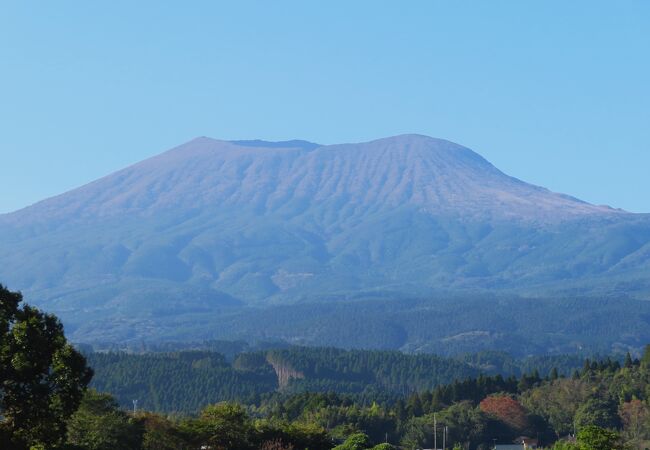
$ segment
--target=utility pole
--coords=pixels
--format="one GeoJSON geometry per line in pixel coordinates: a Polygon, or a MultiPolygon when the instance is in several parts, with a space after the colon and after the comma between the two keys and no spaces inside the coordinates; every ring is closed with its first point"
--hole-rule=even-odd
{"type": "Polygon", "coordinates": [[[446,449],[446,442],[447,426],[444,426],[443,429],[443,449],[447,450],[446,449]]]}
{"type": "Polygon", "coordinates": [[[437,445],[437,422],[436,415],[434,412],[434,450],[438,450],[437,445]]]}

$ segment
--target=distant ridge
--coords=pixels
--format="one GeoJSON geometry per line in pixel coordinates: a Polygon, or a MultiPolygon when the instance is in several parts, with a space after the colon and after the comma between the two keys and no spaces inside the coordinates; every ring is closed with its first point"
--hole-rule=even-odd
{"type": "Polygon", "coordinates": [[[274,142],[267,141],[256,139],[258,140],[239,140],[229,141],[235,144],[246,147],[255,147],[278,148],[301,148],[309,150],[312,150],[316,148],[321,147],[321,145],[312,142],[301,140],[278,141],[274,142]]]}

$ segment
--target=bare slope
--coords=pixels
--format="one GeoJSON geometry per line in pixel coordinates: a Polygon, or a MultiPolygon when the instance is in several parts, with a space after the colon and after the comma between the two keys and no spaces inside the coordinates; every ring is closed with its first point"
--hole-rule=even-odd
{"type": "Polygon", "coordinates": [[[253,206],[264,212],[272,212],[292,204],[308,202],[308,209],[334,203],[347,207],[371,209],[412,205],[432,214],[447,213],[460,216],[485,216],[554,221],[583,215],[610,214],[616,212],[609,208],[595,206],[524,183],[501,172],[475,152],[451,142],[418,135],[403,135],[365,143],[322,146],[301,141],[290,141],[273,145],[259,141],[226,142],[202,137],[77,189],[5,217],[5,221],[20,223],[84,220],[90,221],[127,214],[147,215],[179,208],[183,210],[216,206],[253,206]]]}

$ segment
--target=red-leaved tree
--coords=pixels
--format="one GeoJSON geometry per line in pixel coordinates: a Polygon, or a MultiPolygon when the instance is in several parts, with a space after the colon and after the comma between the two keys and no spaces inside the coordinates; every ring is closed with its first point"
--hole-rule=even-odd
{"type": "Polygon", "coordinates": [[[527,413],[526,409],[517,401],[510,397],[506,396],[490,396],[481,401],[480,408],[483,412],[497,419],[505,424],[512,429],[518,432],[523,432],[529,425],[527,413]]]}

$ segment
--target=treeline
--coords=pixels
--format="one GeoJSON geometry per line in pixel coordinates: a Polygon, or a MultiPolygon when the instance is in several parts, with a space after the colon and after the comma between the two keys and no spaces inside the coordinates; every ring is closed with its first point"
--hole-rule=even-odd
{"type": "Polygon", "coordinates": [[[273,419],[252,418],[241,405],[233,403],[220,403],[205,407],[198,416],[172,420],[168,417],[145,411],[128,413],[121,409],[110,395],[90,390],[86,394],[78,410],[69,420],[67,426],[67,440],[61,448],[67,450],[185,450],[212,449],[235,450],[286,450],[303,449],[324,450],[333,448],[332,440],[325,429],[312,423],[278,421],[273,419]]]}
{"type": "MultiPolygon", "coordinates": [[[[428,354],[410,355],[395,351],[345,350],[329,348],[292,347],[287,348],[229,354],[228,358],[212,351],[187,351],[137,354],[117,352],[87,353],[88,362],[95,372],[91,386],[100,391],[112,393],[123,407],[129,407],[135,398],[142,407],[152,411],[170,413],[193,414],[208,404],[223,401],[237,401],[247,404],[259,403],[263,399],[271,397],[279,390],[285,393],[318,392],[331,392],[354,395],[356,401],[363,403],[391,403],[414,392],[430,391],[437,386],[487,373],[521,376],[523,368],[531,366],[531,358],[517,360],[501,353],[476,354],[458,359],[444,358],[428,354]],[[278,376],[277,371],[282,371],[287,377],[278,376]]],[[[543,363],[542,377],[550,372],[553,361],[559,365],[555,369],[561,374],[569,374],[583,363],[576,357],[557,356],[535,359],[543,363]]],[[[212,344],[223,349],[230,349],[236,346],[226,343],[212,344]]]]}
{"type": "Polygon", "coordinates": [[[537,442],[541,447],[559,450],[603,450],[644,449],[650,444],[650,345],[639,361],[628,356],[621,364],[616,360],[585,361],[582,368],[567,377],[555,370],[543,377],[535,372],[518,377],[488,376],[482,375],[440,386],[383,403],[362,401],[358,395],[317,392],[290,393],[280,392],[261,399],[259,403],[244,405],[226,402],[207,406],[196,416],[172,417],[146,412],[127,414],[110,401],[110,396],[90,391],[69,423],[69,442],[84,449],[123,448],[127,450],[216,448],[246,450],[351,449],[432,448],[434,433],[439,447],[488,450],[494,443],[537,442]]]}
{"type": "Polygon", "coordinates": [[[477,375],[478,371],[468,365],[449,358],[442,358],[435,355],[425,354],[409,355],[395,351],[367,351],[355,350],[349,351],[332,348],[315,348],[296,347],[288,349],[267,351],[267,358],[271,361],[286,365],[305,377],[294,379],[288,387],[293,392],[309,391],[322,392],[331,391],[349,393],[363,393],[374,390],[403,395],[410,392],[426,390],[445,383],[477,375]]]}
{"type": "Polygon", "coordinates": [[[121,405],[126,407],[134,400],[138,400],[141,407],[152,411],[190,414],[195,413],[208,404],[226,400],[237,400],[244,403],[258,402],[261,394],[275,391],[278,387],[276,374],[269,364],[258,364],[245,370],[235,370],[222,354],[211,352],[187,351],[185,352],[135,354],[115,353],[94,353],[87,355],[88,364],[96,371],[90,386],[100,391],[112,393],[121,405]]]}

